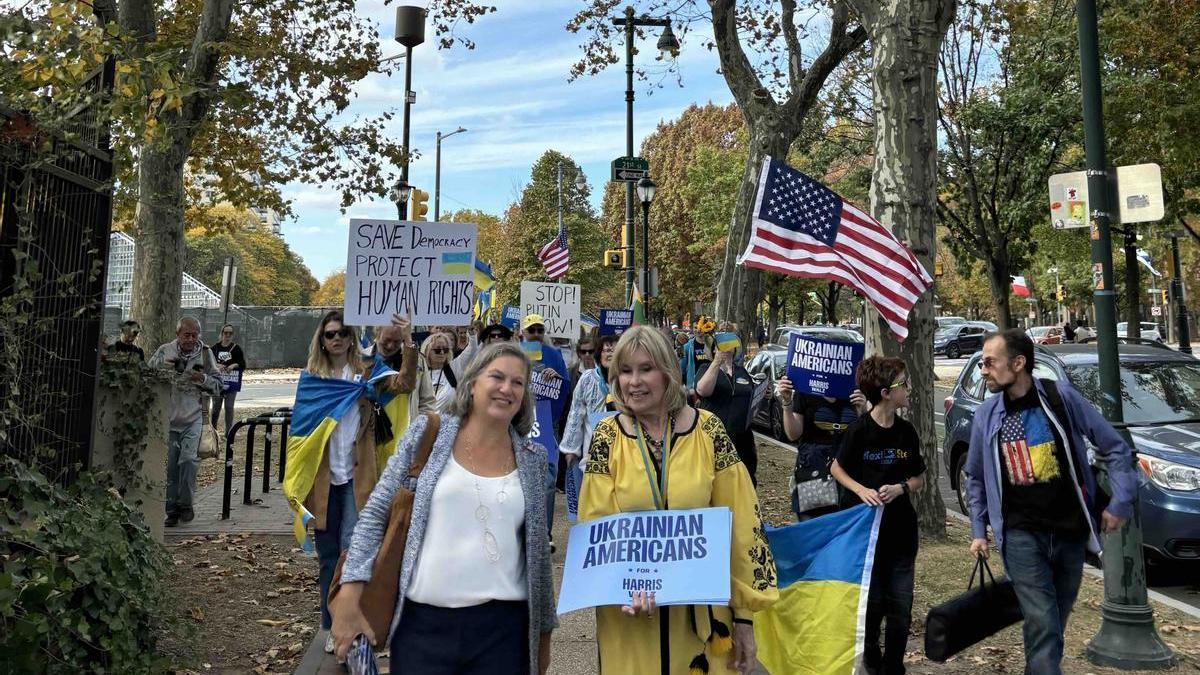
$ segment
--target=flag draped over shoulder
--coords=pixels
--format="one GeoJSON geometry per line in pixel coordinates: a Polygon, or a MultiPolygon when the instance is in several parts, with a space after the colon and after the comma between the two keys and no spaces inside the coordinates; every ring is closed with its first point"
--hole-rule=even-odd
{"type": "MultiPolygon", "coordinates": [[[[308,549],[304,528],[313,516],[302,506],[313,486],[326,444],[340,420],[365,392],[369,399],[381,404],[391,420],[393,411],[388,408],[399,398],[404,398],[403,419],[392,419],[394,429],[403,431],[403,420],[407,419],[407,396],[399,397],[376,391],[373,384],[382,378],[396,373],[379,358],[375,356],[370,374],[365,380],[349,381],[338,378],[322,378],[303,371],[298,383],[287,442],[287,470],[282,487],[285,496],[296,515],[295,529],[298,542],[308,549]]],[[[390,442],[379,446],[377,452],[386,446],[394,450],[397,431],[390,442]]],[[[385,455],[377,466],[382,470],[387,458],[385,455]]]]}
{"type": "Polygon", "coordinates": [[[908,316],[914,304],[933,284],[933,280],[906,245],[869,215],[808,176],[771,157],[763,160],[752,218],[752,235],[738,263],[791,276],[832,280],[850,287],[867,299],[885,321],[891,333],[899,340],[906,339],[908,316]]]}
{"type": "Polygon", "coordinates": [[[767,528],[767,536],[778,570],[779,601],[769,609],[755,614],[754,628],[759,660],[773,674],[808,674],[831,675],[852,673],[863,652],[867,599],[882,508],[860,506],[781,528],[767,528]]]}

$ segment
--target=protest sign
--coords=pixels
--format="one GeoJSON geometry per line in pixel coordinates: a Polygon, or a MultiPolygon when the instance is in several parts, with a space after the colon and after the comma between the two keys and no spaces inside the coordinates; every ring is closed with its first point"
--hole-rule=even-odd
{"type": "Polygon", "coordinates": [[[558,459],[558,445],[554,435],[554,418],[551,401],[544,399],[538,399],[535,404],[535,419],[534,424],[528,436],[529,440],[540,443],[547,449],[547,462],[557,467],[558,459]]]}
{"type": "Polygon", "coordinates": [[[633,321],[633,311],[628,309],[602,309],[600,312],[600,323],[598,333],[600,336],[611,335],[619,335],[630,327],[633,321]]]}
{"type": "Polygon", "coordinates": [[[731,511],[725,507],[688,510],[642,511],[617,514],[575,525],[571,527],[557,612],[561,614],[584,608],[608,605],[628,605],[634,591],[654,591],[657,605],[696,604],[727,605],[730,597],[730,549],[731,511]]]}
{"type": "Polygon", "coordinates": [[[837,399],[848,399],[855,386],[855,376],[857,365],[863,359],[865,344],[822,340],[793,333],[790,337],[787,366],[787,375],[797,393],[831,397],[837,399]]]}
{"type": "Polygon", "coordinates": [[[240,369],[232,371],[218,373],[218,378],[222,384],[222,390],[226,392],[240,392],[242,383],[242,371],[240,369]]]}
{"type": "MultiPolygon", "coordinates": [[[[536,400],[545,400],[553,402],[558,402],[562,400],[565,388],[569,388],[569,380],[566,380],[562,377],[550,377],[542,372],[538,372],[533,375],[531,383],[536,400]]],[[[546,354],[550,351],[546,349],[546,354]]]]}
{"type": "Polygon", "coordinates": [[[581,287],[575,284],[545,283],[523,281],[521,285],[520,300],[521,315],[538,314],[544,319],[546,337],[556,337],[577,340],[580,334],[580,319],[581,287]]]}
{"type": "Polygon", "coordinates": [[[513,331],[517,330],[520,320],[522,317],[520,306],[504,305],[500,321],[500,324],[508,328],[513,331]]]}
{"type": "Polygon", "coordinates": [[[352,325],[388,325],[393,314],[411,315],[413,323],[419,325],[469,325],[474,301],[474,261],[477,228],[474,224],[366,219],[352,218],[350,228],[346,269],[344,311],[346,323],[352,325]]]}

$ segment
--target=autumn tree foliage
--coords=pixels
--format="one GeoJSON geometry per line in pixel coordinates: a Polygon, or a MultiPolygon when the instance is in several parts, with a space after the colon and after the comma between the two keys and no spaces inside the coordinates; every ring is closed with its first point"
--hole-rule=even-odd
{"type": "Polygon", "coordinates": [[[343,305],[345,292],[345,269],[339,269],[327,276],[322,282],[313,296],[311,304],[315,306],[334,306],[339,307],[343,305]]]}

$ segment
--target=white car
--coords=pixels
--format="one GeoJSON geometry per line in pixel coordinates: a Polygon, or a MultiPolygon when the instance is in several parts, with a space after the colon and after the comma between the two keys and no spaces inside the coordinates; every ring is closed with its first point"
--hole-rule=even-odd
{"type": "MultiPolygon", "coordinates": [[[[1161,342],[1163,338],[1158,326],[1156,323],[1148,322],[1140,322],[1140,330],[1141,338],[1149,340],[1161,342]]],[[[1117,333],[1118,337],[1123,337],[1127,335],[1128,322],[1121,322],[1117,324],[1117,333]]]]}

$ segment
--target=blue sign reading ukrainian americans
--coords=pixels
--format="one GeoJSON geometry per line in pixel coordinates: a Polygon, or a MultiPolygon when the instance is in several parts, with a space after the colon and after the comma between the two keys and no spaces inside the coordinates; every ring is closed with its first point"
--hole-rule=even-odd
{"type": "Polygon", "coordinates": [[[630,327],[633,321],[633,310],[625,309],[602,309],[600,312],[600,322],[598,333],[600,336],[609,335],[619,335],[630,327]]]}
{"type": "Polygon", "coordinates": [[[608,605],[628,605],[633,592],[653,591],[658,605],[691,604],[728,604],[730,596],[730,540],[731,516],[728,507],[689,510],[645,511],[618,514],[578,524],[571,527],[557,612],[561,614],[584,608],[608,605]]]}
{"type": "Polygon", "coordinates": [[[865,344],[821,340],[792,333],[789,344],[787,375],[796,392],[847,400],[855,388],[855,374],[858,363],[863,359],[865,344]]]}

